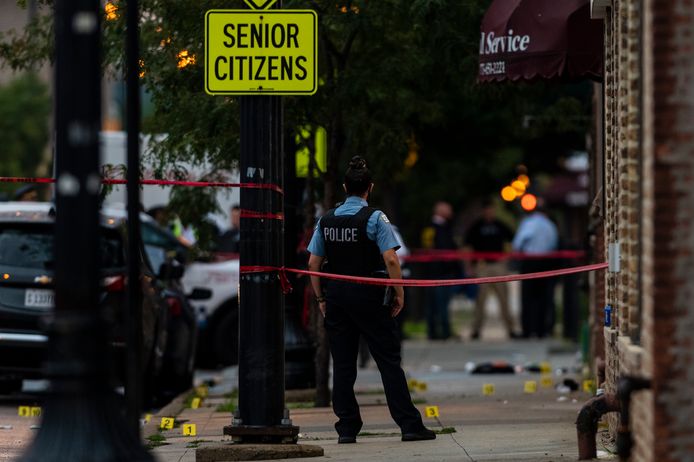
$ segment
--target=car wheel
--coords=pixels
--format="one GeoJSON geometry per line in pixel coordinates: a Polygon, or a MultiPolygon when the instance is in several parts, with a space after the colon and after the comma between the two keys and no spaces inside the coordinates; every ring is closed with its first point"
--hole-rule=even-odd
{"type": "Polygon", "coordinates": [[[234,365],[238,364],[238,331],[239,327],[238,320],[238,311],[235,307],[226,313],[216,328],[214,339],[215,351],[218,362],[225,366],[234,365]]]}
{"type": "Polygon", "coordinates": [[[22,391],[22,380],[18,379],[2,379],[0,382],[0,394],[6,395],[22,391]]]}

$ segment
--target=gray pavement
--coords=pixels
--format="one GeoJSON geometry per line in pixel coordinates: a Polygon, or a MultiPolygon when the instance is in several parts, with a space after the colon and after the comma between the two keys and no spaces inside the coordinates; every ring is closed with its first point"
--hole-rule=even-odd
{"type": "MultiPolygon", "coordinates": [[[[533,341],[505,341],[499,335],[483,342],[441,342],[409,341],[404,344],[404,368],[409,378],[426,384],[426,391],[413,391],[413,399],[424,416],[426,406],[439,406],[440,420],[425,419],[430,428],[455,427],[456,433],[439,435],[435,441],[404,443],[400,441],[399,432],[388,413],[378,372],[373,365],[360,371],[356,386],[364,423],[362,434],[356,445],[338,445],[333,427],[335,417],[329,408],[292,409],[291,418],[301,428],[300,443],[321,445],[326,456],[310,459],[323,462],[370,460],[400,462],[407,460],[438,461],[557,461],[577,459],[575,420],[577,411],[590,396],[585,392],[560,393],[552,387],[541,387],[540,374],[522,373],[507,375],[471,375],[465,367],[469,362],[507,361],[515,365],[547,361],[551,364],[553,381],[557,383],[569,377],[581,379],[576,372],[558,373],[558,368],[573,371],[581,364],[573,348],[555,340],[533,341]],[[525,381],[538,381],[537,393],[525,393],[525,381]],[[483,395],[483,384],[495,385],[494,396],[483,395]]],[[[226,441],[221,435],[222,427],[230,423],[230,414],[213,411],[225,400],[220,396],[234,389],[238,380],[234,368],[215,373],[199,374],[198,379],[215,379],[219,383],[210,389],[210,396],[202,409],[185,409],[177,419],[182,423],[197,423],[197,437],[182,437],[179,430],[163,431],[166,444],[153,450],[161,461],[193,462],[196,447],[226,441]]]]}
{"type": "MultiPolygon", "coordinates": [[[[330,408],[298,408],[290,410],[292,419],[301,428],[300,443],[321,445],[326,455],[312,460],[324,462],[374,460],[387,462],[420,461],[547,461],[577,460],[575,421],[577,410],[590,396],[582,391],[561,394],[552,387],[540,387],[540,374],[522,373],[507,375],[474,375],[469,373],[469,364],[487,361],[506,361],[518,366],[546,361],[551,364],[553,381],[557,383],[568,377],[580,378],[576,368],[581,364],[574,348],[557,340],[506,341],[501,330],[487,329],[484,342],[442,342],[410,341],[404,342],[403,365],[409,379],[426,384],[426,390],[413,391],[413,399],[424,416],[427,406],[439,406],[440,420],[425,419],[430,428],[453,427],[456,433],[439,435],[435,441],[404,443],[400,441],[398,429],[388,414],[379,374],[373,363],[359,372],[356,388],[364,422],[362,433],[356,445],[337,445],[333,426],[335,418],[330,408]],[[525,381],[538,381],[538,392],[530,394],[524,392],[525,381]],[[483,394],[483,384],[494,384],[495,392],[491,397],[483,394]],[[569,370],[569,374],[557,372],[562,369],[569,370]]],[[[179,427],[161,432],[161,446],[152,449],[158,460],[164,462],[193,462],[197,447],[223,442],[222,427],[230,423],[230,413],[215,411],[229,399],[224,396],[237,387],[238,377],[236,367],[220,371],[199,372],[195,380],[199,383],[210,380],[215,382],[200,409],[185,409],[176,417],[178,424],[196,423],[198,436],[184,438],[179,427]]],[[[16,460],[37,432],[31,427],[40,425],[39,418],[17,416],[19,405],[40,405],[39,396],[30,391],[41,391],[43,384],[28,383],[22,395],[0,400],[0,462],[16,460]]],[[[155,420],[164,416],[155,414],[155,420]]]]}

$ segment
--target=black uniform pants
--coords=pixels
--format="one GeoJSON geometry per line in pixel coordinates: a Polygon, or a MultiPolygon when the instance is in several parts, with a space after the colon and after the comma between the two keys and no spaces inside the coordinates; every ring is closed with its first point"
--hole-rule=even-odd
{"type": "MultiPolygon", "coordinates": [[[[555,320],[554,288],[556,283],[556,278],[541,278],[521,281],[521,320],[523,336],[528,337],[535,335],[540,338],[552,335],[555,320]]],[[[554,269],[554,263],[542,260],[529,260],[522,263],[521,273],[529,273],[547,271],[554,269]]]]}
{"type": "Polygon", "coordinates": [[[366,339],[371,353],[380,371],[390,413],[395,422],[399,425],[403,433],[418,432],[424,428],[420,414],[412,402],[405,376],[401,366],[399,335],[398,325],[387,309],[382,306],[384,292],[382,288],[333,282],[327,287],[326,294],[327,304],[325,321],[333,362],[333,409],[339,420],[334,426],[340,436],[356,436],[363,425],[354,391],[357,374],[357,362],[360,334],[366,339]]]}

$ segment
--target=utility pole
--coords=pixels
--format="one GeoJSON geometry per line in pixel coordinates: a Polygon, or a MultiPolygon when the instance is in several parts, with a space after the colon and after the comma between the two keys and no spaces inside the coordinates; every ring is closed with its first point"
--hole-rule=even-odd
{"type": "Polygon", "coordinates": [[[96,0],[56,0],[55,5],[56,60],[56,148],[59,158],[57,166],[55,240],[54,244],[56,308],[49,330],[49,358],[44,370],[51,383],[40,429],[34,442],[22,457],[23,461],[151,461],[151,457],[142,447],[140,441],[126,426],[109,377],[113,365],[109,344],[109,326],[98,311],[99,257],[99,193],[101,182],[99,171],[99,132],[101,123],[100,2],[96,0]]]}
{"type": "Polygon", "coordinates": [[[126,16],[126,79],[127,113],[126,127],[127,131],[127,207],[128,256],[127,313],[127,336],[128,342],[126,356],[126,417],[128,425],[136,436],[140,438],[140,417],[142,409],[142,362],[141,353],[143,346],[140,274],[140,203],[140,154],[139,147],[140,125],[139,43],[139,7],[138,0],[128,0],[126,16]]]}
{"type": "MultiPolygon", "coordinates": [[[[240,279],[239,360],[239,407],[230,426],[224,427],[224,433],[233,437],[234,441],[252,443],[296,442],[299,428],[291,425],[284,401],[284,300],[277,270],[253,274],[242,274],[240,279]]],[[[284,173],[283,166],[284,145],[283,140],[283,109],[282,98],[278,96],[241,96],[240,100],[241,112],[241,141],[240,171],[242,183],[267,183],[282,186],[284,173]]],[[[283,198],[281,193],[268,189],[241,189],[241,215],[240,266],[262,266],[278,268],[284,266],[284,243],[283,198]],[[244,215],[243,210],[278,215],[274,218],[251,218],[244,215]]],[[[281,8],[281,2],[277,2],[273,8],[281,8]]]]}

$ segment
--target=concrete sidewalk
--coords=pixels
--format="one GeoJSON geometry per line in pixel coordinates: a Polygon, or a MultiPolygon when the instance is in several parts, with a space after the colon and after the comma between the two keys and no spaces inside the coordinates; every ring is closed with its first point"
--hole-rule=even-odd
{"type": "MultiPolygon", "coordinates": [[[[311,459],[318,461],[352,461],[371,460],[401,462],[406,460],[439,461],[556,461],[577,459],[575,420],[577,412],[590,395],[582,391],[561,394],[555,388],[540,386],[540,374],[520,373],[509,375],[471,375],[466,370],[467,362],[506,361],[519,365],[548,361],[554,370],[563,368],[571,371],[560,375],[553,372],[553,382],[558,383],[567,378],[581,379],[573,370],[577,366],[575,351],[556,341],[495,341],[464,343],[411,341],[404,344],[404,367],[410,378],[426,384],[426,391],[413,391],[413,399],[424,416],[426,406],[439,406],[440,420],[424,419],[428,427],[441,430],[441,426],[455,428],[456,433],[440,434],[433,442],[401,443],[398,429],[389,416],[378,372],[374,366],[361,371],[356,385],[364,426],[356,445],[337,445],[333,426],[335,418],[330,408],[302,408],[310,405],[288,401],[294,423],[301,427],[300,444],[317,444],[325,449],[325,456],[311,459]],[[536,393],[525,393],[526,381],[537,381],[536,393]],[[483,394],[483,384],[493,384],[496,392],[488,397],[483,394]]],[[[216,374],[218,384],[210,389],[210,394],[199,409],[185,409],[176,417],[177,425],[196,423],[197,436],[181,436],[181,427],[161,431],[149,439],[165,444],[152,450],[161,461],[195,461],[195,448],[229,439],[222,436],[222,428],[231,422],[230,412],[217,412],[219,407],[229,403],[228,395],[236,386],[237,380],[235,368],[216,374]]]]}

